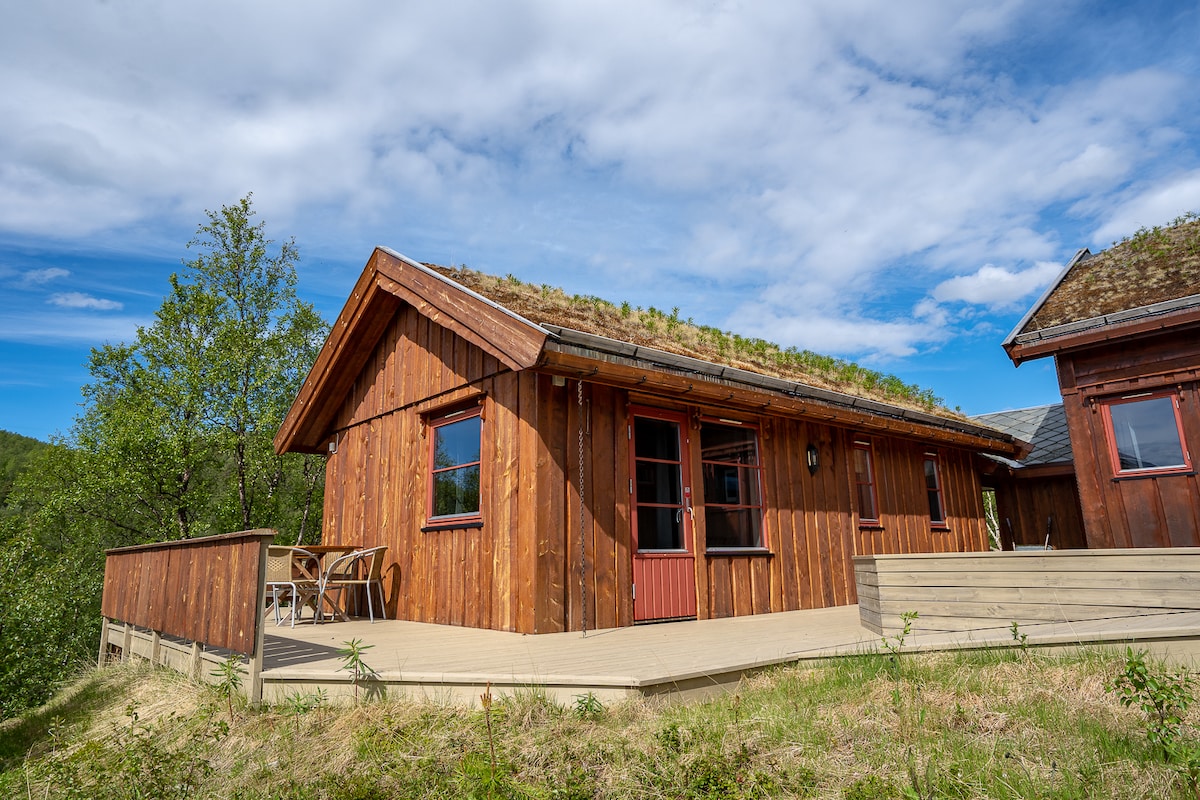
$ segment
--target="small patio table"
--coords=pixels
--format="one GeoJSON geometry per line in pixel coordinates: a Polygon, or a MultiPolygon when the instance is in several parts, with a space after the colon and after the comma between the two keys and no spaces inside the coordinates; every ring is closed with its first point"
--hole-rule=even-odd
{"type": "MultiPolygon", "coordinates": [[[[298,563],[302,561],[312,562],[310,558],[298,560],[297,569],[305,578],[319,582],[323,579],[327,564],[344,555],[359,549],[357,545],[311,545],[302,548],[318,558],[315,571],[306,563],[298,563]]],[[[316,599],[316,613],[318,618],[323,615],[322,603],[327,603],[332,616],[343,621],[349,621],[349,617],[341,607],[326,595],[319,594],[316,599]]]]}

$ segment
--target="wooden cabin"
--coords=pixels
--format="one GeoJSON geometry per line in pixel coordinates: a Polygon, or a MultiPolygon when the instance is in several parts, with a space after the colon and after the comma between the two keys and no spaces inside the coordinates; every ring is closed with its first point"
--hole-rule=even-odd
{"type": "Polygon", "coordinates": [[[1087,547],[1065,412],[1062,403],[974,416],[974,420],[1030,443],[1031,451],[1019,460],[994,455],[985,457],[986,467],[982,476],[983,487],[995,493],[1001,548],[1006,550],[1025,549],[1077,549],[1087,547]]]}
{"type": "Polygon", "coordinates": [[[1192,458],[1200,442],[1200,222],[1190,214],[1169,227],[1143,231],[1097,255],[1083,248],[1006,339],[1004,346],[1015,365],[1037,358],[1054,356],[1070,439],[1087,546],[1093,548],[1200,546],[1200,487],[1192,458]]]}
{"type": "Polygon", "coordinates": [[[793,371],[718,355],[723,340],[665,313],[647,314],[467,270],[433,268],[381,247],[373,253],[275,440],[277,450],[328,454],[323,541],[388,547],[385,574],[388,614],[402,619],[532,633],[625,626],[644,621],[723,617],[856,603],[852,555],[887,552],[966,551],[987,549],[977,454],[1020,455],[1022,442],[949,412],[907,407],[798,380],[793,371]]]}

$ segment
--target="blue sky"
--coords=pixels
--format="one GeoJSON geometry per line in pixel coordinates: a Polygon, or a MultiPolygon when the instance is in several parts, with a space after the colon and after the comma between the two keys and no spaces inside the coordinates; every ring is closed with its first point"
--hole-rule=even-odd
{"type": "Polygon", "coordinates": [[[859,361],[934,390],[949,405],[974,414],[1053,402],[1058,396],[1050,361],[1011,367],[999,342],[1078,248],[1103,249],[1123,236],[1200,208],[1200,8],[1197,3],[681,2],[312,2],[32,3],[0,2],[0,428],[42,438],[71,430],[92,346],[133,339],[137,325],[149,323],[203,213],[250,193],[273,238],[294,236],[301,253],[299,293],[332,320],[375,244],[384,244],[422,261],[459,264],[638,305],[680,309],[683,318],[859,361]]]}

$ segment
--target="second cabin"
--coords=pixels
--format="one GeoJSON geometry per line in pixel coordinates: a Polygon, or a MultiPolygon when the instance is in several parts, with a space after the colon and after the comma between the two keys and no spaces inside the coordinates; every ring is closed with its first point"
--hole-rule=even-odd
{"type": "Polygon", "coordinates": [[[722,337],[661,314],[640,320],[628,309],[464,270],[431,268],[385,248],[375,249],[276,438],[276,450],[328,454],[323,542],[388,547],[384,576],[389,617],[529,633],[618,627],[649,621],[737,616],[856,603],[852,556],[861,554],[987,550],[979,455],[1020,456],[1024,443],[953,414],[867,398],[865,388],[826,387],[782,358],[723,355],[722,337]]]}

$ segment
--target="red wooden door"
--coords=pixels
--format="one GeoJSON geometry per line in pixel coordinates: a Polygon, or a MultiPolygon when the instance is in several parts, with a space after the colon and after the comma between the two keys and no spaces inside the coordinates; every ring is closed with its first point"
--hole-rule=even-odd
{"type": "Polygon", "coordinates": [[[630,487],[632,504],[634,621],[642,621],[695,617],[697,608],[692,520],[692,495],[689,470],[687,417],[680,413],[641,408],[633,410],[630,425],[632,444],[630,450],[632,482],[630,487]]]}

